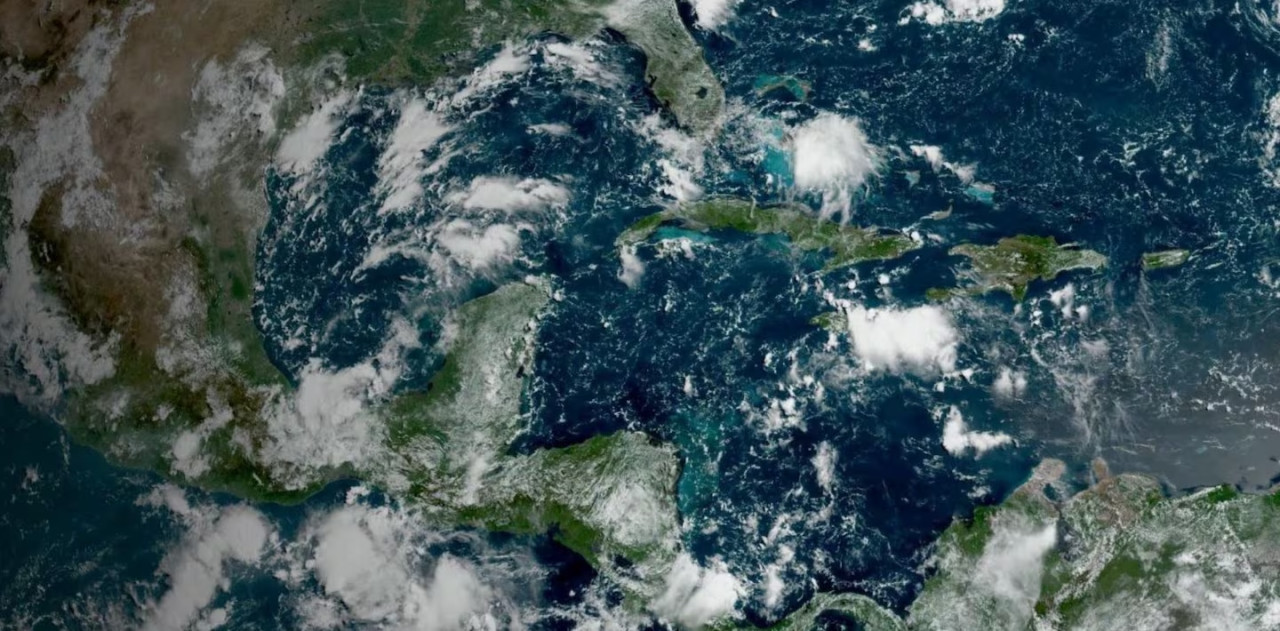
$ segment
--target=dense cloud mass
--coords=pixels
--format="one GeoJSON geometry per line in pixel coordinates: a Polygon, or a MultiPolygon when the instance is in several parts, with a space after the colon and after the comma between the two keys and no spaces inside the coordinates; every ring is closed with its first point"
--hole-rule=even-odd
{"type": "Polygon", "coordinates": [[[1280,5],[1256,0],[1211,4],[938,0],[757,4],[735,0],[415,3],[62,1],[0,8],[0,444],[1,628],[281,629],[809,629],[836,615],[868,629],[1280,629],[1280,506],[1275,503],[1280,269],[1275,209],[1280,196],[1280,5]]]}

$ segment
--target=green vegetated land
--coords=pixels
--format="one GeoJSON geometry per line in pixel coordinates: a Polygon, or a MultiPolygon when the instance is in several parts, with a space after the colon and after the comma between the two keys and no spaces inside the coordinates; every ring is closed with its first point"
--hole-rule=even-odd
{"type": "Polygon", "coordinates": [[[807,629],[821,612],[834,612],[874,630],[909,629],[1088,629],[1273,628],[1280,618],[1280,515],[1280,494],[1243,494],[1226,485],[1175,498],[1166,497],[1155,479],[1138,475],[1110,475],[1100,466],[1101,479],[1090,488],[1059,501],[1046,489],[1058,487],[1063,464],[1046,460],[1027,483],[999,505],[978,508],[970,519],[958,520],[941,535],[928,566],[930,577],[904,620],[857,596],[822,594],[775,628],[807,629]]]}
{"type": "Polygon", "coordinates": [[[654,95],[682,126],[699,134],[713,132],[720,122],[724,105],[723,87],[706,62],[701,48],[680,20],[675,0],[445,0],[441,2],[394,2],[386,0],[333,0],[312,8],[298,55],[300,65],[310,65],[338,52],[343,57],[345,73],[361,83],[430,85],[441,78],[469,73],[481,55],[501,44],[548,32],[576,39],[595,35],[607,26],[613,28],[644,53],[646,60],[646,79],[654,95]]]}
{"type": "MultiPolygon", "coordinates": [[[[77,438],[106,452],[117,462],[151,468],[212,488],[231,491],[249,498],[297,501],[316,488],[311,484],[286,483],[257,457],[270,440],[263,418],[277,412],[294,388],[267,357],[252,318],[253,227],[223,219],[215,210],[231,204],[230,174],[216,173],[208,179],[218,186],[189,193],[181,238],[136,252],[86,252],[79,244],[93,239],[61,225],[61,190],[51,187],[29,227],[32,260],[46,288],[65,305],[76,327],[114,349],[116,370],[110,378],[70,393],[63,415],[77,438]],[[200,312],[172,332],[157,324],[167,317],[146,294],[168,284],[167,271],[187,260],[192,264],[200,312]],[[173,444],[191,432],[198,432],[204,465],[197,476],[174,469],[173,444]],[[165,357],[176,354],[201,356],[197,369],[166,367],[165,357]]],[[[333,0],[298,9],[303,18],[286,28],[296,31],[296,38],[281,36],[280,62],[287,64],[286,75],[336,58],[349,81],[366,84],[426,86],[445,78],[465,75],[496,45],[546,31],[570,37],[589,37],[610,24],[647,53],[652,85],[678,120],[695,130],[710,131],[717,123],[724,96],[700,49],[679,20],[673,1],[565,2],[545,0],[424,3],[393,3],[380,0],[333,0]]],[[[342,467],[322,472],[298,472],[290,478],[311,476],[316,484],[350,473],[342,467]]],[[[8,152],[0,156],[0,170],[10,170],[8,152]]],[[[253,151],[252,159],[269,160],[270,152],[253,151]]],[[[251,191],[262,183],[246,182],[251,191]]]]}
{"type": "MultiPolygon", "coordinates": [[[[445,396],[471,396],[494,376],[479,369],[461,373],[478,350],[464,333],[428,393],[407,393],[375,405],[374,418],[388,420],[384,447],[397,458],[399,480],[386,471],[361,471],[356,465],[288,467],[272,460],[271,418],[289,413],[296,388],[267,357],[253,319],[253,232],[240,222],[223,221],[214,210],[231,203],[231,191],[212,188],[189,193],[181,238],[130,254],[124,262],[75,249],[86,239],[61,224],[61,191],[52,188],[28,227],[32,261],[45,287],[65,305],[75,326],[113,349],[116,370],[109,378],[69,393],[62,415],[76,438],[105,452],[116,462],[150,468],[187,482],[257,500],[298,502],[330,480],[349,475],[380,475],[390,486],[405,481],[421,497],[453,493],[452,516],[461,521],[521,532],[554,530],[566,544],[601,564],[616,558],[638,563],[669,547],[674,510],[667,507],[676,469],[674,453],[632,433],[608,436],[562,450],[509,459],[504,454],[517,425],[520,379],[508,383],[508,408],[491,410],[503,420],[476,419],[445,396]],[[168,315],[144,311],[159,302],[136,295],[169,285],[168,271],[189,261],[198,310],[171,331],[159,325],[168,315]],[[604,500],[650,502],[659,515],[638,531],[625,521],[606,522],[598,511],[604,500]],[[468,463],[465,480],[448,460],[433,462],[420,451],[425,436],[433,436],[437,447],[460,448],[459,439],[479,458],[468,463]],[[627,487],[614,489],[600,480],[625,465],[634,469],[627,487]],[[201,357],[196,367],[174,368],[168,356],[201,357]],[[541,479],[542,485],[512,486],[516,479],[541,479]],[[578,486],[551,484],[556,474],[578,486]],[[579,469],[600,474],[568,476],[565,471],[579,469]],[[482,488],[478,498],[458,490],[482,488]],[[463,376],[482,381],[460,386],[463,376]]],[[[280,37],[279,61],[288,74],[336,59],[349,81],[361,84],[425,86],[469,73],[496,45],[541,33],[586,38],[611,25],[646,53],[650,86],[679,122],[697,132],[711,132],[718,123],[724,93],[670,0],[618,2],[499,1],[424,3],[396,3],[379,0],[336,0],[299,8],[301,20],[281,27],[296,30],[296,38],[280,37]]],[[[527,312],[531,297],[506,288],[463,308],[460,319],[479,326],[504,313],[527,312]]],[[[6,149],[0,156],[0,183],[7,186],[13,155],[6,149]]],[[[270,151],[253,151],[253,159],[270,160],[270,151]]],[[[231,182],[217,173],[208,180],[220,185],[231,182]]],[[[261,182],[246,182],[255,191],[261,182]]]]}
{"type": "Polygon", "coordinates": [[[1153,271],[1178,267],[1186,263],[1190,258],[1190,251],[1182,249],[1173,249],[1144,253],[1141,258],[1141,266],[1144,271],[1153,271]]]}
{"type": "Polygon", "coordinates": [[[428,390],[400,395],[384,409],[387,426],[386,464],[364,473],[389,488],[401,488],[430,515],[448,524],[468,524],[503,532],[538,534],[547,532],[612,577],[638,598],[652,596],[678,550],[678,520],[674,492],[679,465],[674,448],[654,443],[640,433],[624,432],[594,437],[580,444],[523,455],[510,455],[510,446],[524,426],[520,406],[532,360],[537,317],[549,299],[549,288],[543,283],[509,285],[463,306],[458,313],[458,341],[428,390]]]}
{"type": "Polygon", "coordinates": [[[931,299],[945,299],[958,294],[979,294],[994,291],[1008,292],[1016,302],[1024,299],[1029,285],[1036,280],[1047,281],[1052,280],[1062,273],[1071,270],[1097,270],[1106,266],[1107,258],[1098,252],[1066,244],[1058,244],[1055,238],[1029,235],[1019,235],[1001,239],[993,245],[966,243],[955,246],[950,250],[950,254],[967,258],[969,267],[967,272],[972,284],[959,288],[938,288],[929,290],[928,294],[931,299]]]}
{"type": "Polygon", "coordinates": [[[626,229],[615,241],[619,247],[631,246],[651,238],[661,226],[674,226],[703,233],[724,230],[756,235],[776,234],[785,236],[794,246],[803,250],[824,252],[829,255],[825,267],[830,269],[865,261],[893,259],[919,247],[918,243],[906,234],[890,230],[844,225],[821,218],[799,205],[758,206],[753,201],[735,198],[717,198],[693,203],[680,204],[643,218],[626,229]]]}

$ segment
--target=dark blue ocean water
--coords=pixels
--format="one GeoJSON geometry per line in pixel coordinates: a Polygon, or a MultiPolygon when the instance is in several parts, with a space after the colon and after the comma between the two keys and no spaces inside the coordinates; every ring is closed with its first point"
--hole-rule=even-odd
{"type": "MultiPolygon", "coordinates": [[[[825,111],[855,119],[886,156],[885,167],[854,204],[853,222],[929,232],[939,240],[896,261],[824,272],[820,255],[795,252],[781,239],[717,233],[690,246],[693,255],[652,245],[637,250],[646,271],[634,288],[621,283],[614,239],[627,225],[665,205],[661,142],[643,120],[659,111],[643,89],[641,57],[612,34],[592,53],[620,81],[589,81],[534,58],[532,71],[447,114],[451,131],[424,158],[435,161],[446,146],[458,151],[439,172],[424,177],[424,200],[413,212],[384,216],[376,212],[377,163],[403,95],[373,88],[362,93],[326,159],[319,211],[310,211],[284,172],[267,173],[271,216],[260,243],[256,314],[272,359],[294,378],[315,358],[331,370],[365,361],[379,350],[396,317],[410,321],[423,345],[404,352],[404,387],[422,386],[439,364],[437,341],[456,305],[530,273],[551,275],[563,295],[542,321],[527,407],[530,423],[515,450],[563,445],[627,427],[678,445],[685,466],[677,491],[687,546],[700,561],[718,557],[752,588],[746,607],[753,621],[771,620],[818,590],[861,591],[900,611],[918,590],[928,545],[951,520],[1008,494],[1042,456],[1065,458],[1081,484],[1088,459],[1103,455],[1115,470],[1150,471],[1174,489],[1225,482],[1264,487],[1280,472],[1278,289],[1280,193],[1265,174],[1266,102],[1280,90],[1280,33],[1254,3],[1012,0],[999,18],[977,24],[898,24],[907,2],[744,1],[719,33],[696,33],[731,99],[726,129],[710,147],[698,181],[708,193],[815,202],[787,187],[785,152],[760,142],[825,111]],[[958,365],[975,373],[936,391],[934,378],[859,371],[846,341],[833,346],[809,319],[827,310],[821,288],[870,306],[922,306],[927,288],[964,281],[948,248],[961,241],[990,242],[1019,232],[1051,235],[1107,254],[1107,269],[1034,284],[1023,305],[999,294],[946,306],[961,336],[958,365]],[[567,206],[528,220],[514,261],[482,273],[441,273],[427,258],[402,256],[357,272],[373,244],[425,234],[455,211],[445,200],[476,176],[550,179],[572,191],[567,206]],[[950,455],[941,447],[941,410],[957,406],[973,428],[1009,433],[1017,442],[979,457],[950,455]],[[987,200],[905,151],[912,144],[938,145],[952,162],[977,164],[977,180],[995,187],[987,200]],[[1144,274],[1137,263],[1143,251],[1177,247],[1194,251],[1192,261],[1178,270],[1144,274]],[[794,75],[812,86],[807,102],[753,92],[763,75],[794,75]],[[1027,392],[1013,401],[994,397],[990,386],[1001,365],[1026,373],[1027,392]],[[1046,298],[1070,282],[1089,318],[1063,316],[1046,298]],[[770,428],[764,412],[789,397],[800,408],[794,422],[770,428]],[[832,485],[821,485],[814,460],[832,453],[832,485]],[[775,608],[764,589],[772,572],[785,585],[775,608]],[[533,133],[529,124],[566,124],[564,136],[533,133]],[[922,219],[948,208],[946,220],[922,219]]],[[[13,421],[0,426],[10,500],[0,520],[6,547],[0,567],[0,604],[62,619],[75,618],[73,592],[99,603],[146,600],[160,592],[155,569],[180,528],[165,514],[135,505],[159,480],[108,466],[99,457],[68,444],[57,429],[4,404],[13,421]],[[36,492],[23,488],[29,466],[41,473],[36,492]]],[[[235,583],[249,617],[287,628],[290,614],[267,578],[235,583]]],[[[552,603],[572,600],[589,571],[549,551],[553,589],[539,596],[552,603]]],[[[339,486],[298,508],[263,507],[285,532],[343,495],[339,486]]]]}
{"type": "MultiPolygon", "coordinates": [[[[191,527],[171,511],[150,500],[166,483],[151,473],[115,467],[94,451],[74,444],[54,422],[29,415],[13,398],[0,398],[0,482],[4,491],[0,504],[0,628],[33,630],[141,628],[151,606],[173,586],[165,574],[165,556],[190,544],[191,527]]],[[[299,506],[255,505],[276,535],[263,551],[262,559],[255,564],[226,563],[224,573],[227,583],[208,606],[230,608],[226,628],[297,629],[314,604],[306,598],[324,594],[314,577],[299,583],[285,583],[276,574],[288,568],[281,556],[302,542],[306,524],[343,505],[354,481],[334,483],[299,506]]],[[[428,560],[446,554],[466,560],[486,559],[498,567],[503,559],[534,559],[538,571],[501,577],[510,605],[527,612],[523,621],[534,629],[563,629],[573,624],[567,615],[595,576],[584,560],[545,538],[524,538],[476,533],[433,532],[424,524],[421,533],[430,534],[422,552],[428,560]]],[[[187,489],[182,492],[191,506],[216,512],[239,502],[233,497],[187,489]]],[[[359,501],[365,506],[382,506],[389,500],[375,493],[359,501]]]]}
{"type": "MultiPolygon", "coordinates": [[[[261,321],[295,313],[301,286],[315,289],[297,317],[326,334],[314,348],[272,352],[287,366],[318,353],[337,367],[365,358],[385,336],[388,316],[426,300],[421,330],[429,343],[449,307],[526,272],[550,273],[564,293],[543,321],[528,407],[533,420],[517,450],[568,444],[624,427],[677,443],[686,463],[678,494],[690,549],[701,559],[719,557],[754,587],[749,612],[768,619],[819,589],[863,591],[898,609],[907,604],[923,579],[917,571],[929,544],[951,519],[1008,493],[1041,456],[1063,457],[1079,472],[1096,455],[1120,469],[1152,471],[1174,488],[1229,481],[1256,487],[1276,475],[1280,420],[1270,408],[1276,387],[1273,293],[1257,276],[1277,252],[1272,210],[1280,200],[1260,166],[1266,101],[1278,88],[1272,27],[1230,3],[1012,2],[999,18],[978,24],[900,24],[904,3],[746,2],[725,28],[696,34],[731,98],[728,122],[698,178],[706,194],[748,195],[762,201],[817,200],[789,189],[788,156],[759,135],[785,140],[787,128],[825,111],[855,119],[887,159],[880,177],[855,201],[854,222],[927,231],[942,242],[892,262],[824,273],[820,255],[795,253],[778,239],[717,233],[694,244],[692,258],[649,246],[638,251],[647,271],[634,289],[620,283],[614,237],[630,223],[662,206],[661,147],[635,123],[656,105],[637,89],[641,59],[618,43],[595,53],[627,82],[604,86],[540,68],[452,119],[469,149],[431,180],[423,210],[405,221],[429,224],[446,212],[445,195],[476,176],[494,174],[570,181],[573,199],[560,218],[522,242],[524,256],[505,272],[476,275],[460,290],[443,292],[422,262],[404,259],[347,283],[344,276],[371,235],[388,230],[387,220],[369,214],[374,159],[393,120],[376,92],[348,123],[353,130],[332,153],[328,215],[303,226],[290,221],[288,197],[279,197],[264,243],[261,321]],[[1034,285],[1024,305],[998,294],[949,307],[962,339],[959,365],[977,376],[936,393],[929,378],[851,372],[847,344],[833,353],[809,319],[826,310],[819,288],[861,283],[851,297],[867,305],[924,305],[924,290],[961,281],[949,244],[1042,233],[1100,251],[1111,260],[1106,271],[1034,285]],[[942,450],[940,410],[955,405],[974,428],[1007,432],[1018,442],[977,459],[942,450]],[[937,145],[957,164],[977,163],[977,180],[995,187],[988,196],[904,151],[911,144],[937,145]],[[1196,257],[1179,271],[1143,275],[1138,264],[1141,252],[1172,247],[1194,250],[1196,257]],[[1001,365],[1026,373],[1028,393],[1013,401],[996,401],[989,387],[1001,365]],[[754,91],[763,76],[793,76],[811,85],[807,101],[754,91]],[[800,402],[799,423],[762,430],[761,412],[786,397],[800,402]],[[1060,315],[1046,296],[1071,282],[1088,320],[1060,315]],[[821,489],[813,461],[821,446],[834,454],[835,485],[821,489]],[[769,612],[761,587],[772,570],[784,579],[783,605],[769,612]],[[569,121],[574,133],[553,139],[520,131],[530,124],[569,121]],[[807,375],[825,386],[821,401],[795,379],[807,375]],[[892,276],[891,295],[867,286],[879,273],[892,276]],[[923,216],[945,208],[951,218],[929,223],[923,216]]],[[[425,353],[415,374],[429,375],[435,360],[425,353]]]]}

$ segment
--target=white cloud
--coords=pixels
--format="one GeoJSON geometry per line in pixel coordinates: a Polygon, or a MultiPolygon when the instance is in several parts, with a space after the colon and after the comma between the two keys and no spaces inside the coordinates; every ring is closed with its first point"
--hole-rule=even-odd
{"type": "Polygon", "coordinates": [[[954,175],[964,184],[970,184],[976,175],[977,164],[958,164],[946,160],[940,147],[931,145],[910,145],[910,149],[913,154],[926,160],[935,172],[945,170],[950,172],[954,175]]]}
{"type": "Polygon", "coordinates": [[[953,455],[960,456],[972,449],[979,458],[988,451],[1012,442],[1012,438],[1006,434],[997,432],[974,431],[969,429],[960,411],[952,405],[948,410],[943,432],[942,442],[945,449],[953,455]]]}
{"type": "Polygon", "coordinates": [[[628,287],[634,289],[645,272],[645,264],[636,253],[636,246],[633,244],[623,245],[619,250],[621,265],[621,269],[617,277],[628,287]]]}
{"type": "Polygon", "coordinates": [[[507,45],[489,62],[472,73],[463,86],[451,99],[451,104],[456,107],[463,105],[477,96],[499,85],[512,76],[525,72],[529,67],[529,57],[526,51],[507,45]]]}
{"type": "Polygon", "coordinates": [[[472,180],[467,191],[452,194],[449,199],[469,210],[499,210],[507,212],[544,210],[548,208],[565,206],[569,200],[569,192],[563,186],[545,179],[483,176],[472,180]]]}
{"type": "Polygon", "coordinates": [[[1025,392],[1027,385],[1027,380],[1025,374],[1020,371],[1013,370],[1008,367],[1002,366],[995,381],[992,386],[995,395],[1002,398],[1014,398],[1019,397],[1025,392]]]}
{"type": "Polygon", "coordinates": [[[1002,13],[1006,4],[1005,0],[946,0],[946,5],[955,20],[962,21],[971,21],[975,22],[984,21],[995,17],[1002,13]]]}
{"type": "MultiPolygon", "coordinates": [[[[1013,508],[999,511],[991,520],[991,533],[976,559],[953,542],[940,548],[932,561],[938,564],[939,575],[944,577],[937,590],[927,590],[912,606],[907,626],[914,629],[970,629],[974,620],[984,620],[984,629],[1031,629],[1035,603],[1040,597],[1045,557],[1055,546],[1057,539],[1055,515],[1029,513],[1013,508]]],[[[1084,624],[1074,628],[1133,629],[1134,625],[1116,621],[1112,615],[1103,617],[1105,623],[1100,626],[1084,624]]]]}
{"type": "Polygon", "coordinates": [[[651,605],[652,610],[659,615],[686,628],[695,629],[733,612],[744,590],[740,582],[723,567],[702,568],[686,553],[681,553],[668,574],[665,591],[651,605]]]}
{"type": "Polygon", "coordinates": [[[342,603],[319,596],[305,597],[296,602],[293,608],[299,616],[300,628],[307,630],[324,631],[340,629],[344,628],[344,613],[342,603]]]}
{"type": "Polygon", "coordinates": [[[680,202],[691,201],[701,197],[704,189],[695,181],[696,173],[673,159],[663,158],[656,162],[668,182],[661,189],[663,193],[680,202]]]}
{"type": "Polygon", "coordinates": [[[904,23],[914,19],[921,20],[931,25],[939,25],[949,22],[982,22],[996,17],[1002,13],[1005,8],[1006,0],[947,0],[941,5],[933,1],[917,1],[907,8],[907,15],[899,22],[904,23]]]}
{"type": "Polygon", "coordinates": [[[352,276],[357,277],[368,270],[377,268],[395,257],[401,257],[418,260],[428,264],[432,262],[432,257],[420,240],[402,235],[394,235],[400,239],[392,242],[381,242],[372,244],[362,260],[361,264],[353,270],[352,276]]]}
{"type": "Polygon", "coordinates": [[[1044,556],[1056,544],[1056,527],[1053,523],[1046,526],[1019,523],[1011,524],[1005,523],[998,527],[985,547],[974,576],[974,586],[988,592],[1002,603],[1013,619],[1021,623],[1017,627],[1024,626],[1031,616],[1034,604],[1040,595],[1044,556]]]}
{"type": "MultiPolygon", "coordinates": [[[[1156,599],[1147,599],[1138,611],[1148,614],[1147,620],[1155,618],[1162,624],[1128,625],[1134,629],[1164,629],[1176,627],[1175,621],[1164,615],[1151,615],[1148,608],[1154,605],[1165,613],[1173,610],[1190,611],[1192,617],[1204,622],[1197,629],[1219,631],[1248,631],[1280,628],[1280,605],[1268,580],[1260,578],[1246,554],[1220,547],[1216,549],[1193,549],[1180,552],[1174,559],[1176,569],[1165,576],[1163,582],[1177,601],[1176,605],[1156,599]]],[[[1094,620],[1105,616],[1094,615],[1094,620]]]]}
{"type": "MultiPolygon", "coordinates": [[[[149,603],[147,618],[143,628],[148,631],[167,631],[188,628],[227,584],[226,569],[230,563],[253,564],[258,563],[272,533],[272,528],[264,516],[254,509],[244,506],[233,506],[220,510],[191,506],[175,487],[162,487],[153,495],[152,502],[165,504],[188,523],[189,533],[163,560],[159,572],[168,577],[169,589],[157,602],[149,603]]],[[[208,617],[217,618],[217,612],[210,612],[208,617]]]]}
{"type": "Polygon", "coordinates": [[[904,24],[909,23],[911,19],[921,20],[931,25],[939,25],[948,21],[948,13],[945,8],[933,2],[915,2],[907,8],[908,14],[900,20],[900,24],[904,24]]]}
{"type": "Polygon", "coordinates": [[[781,579],[781,567],[777,564],[771,564],[765,569],[764,603],[767,608],[772,609],[779,604],[787,584],[781,579]]]}
{"type": "Polygon", "coordinates": [[[26,228],[48,187],[59,180],[63,183],[61,222],[73,226],[81,219],[109,221],[114,202],[97,187],[102,180],[102,164],[96,154],[90,124],[91,112],[110,84],[113,63],[132,19],[151,10],[150,4],[136,4],[123,11],[119,20],[104,22],[85,35],[72,58],[70,68],[82,83],[29,128],[10,125],[0,129],[0,143],[12,147],[17,161],[11,179],[9,224],[4,241],[5,264],[0,270],[0,349],[9,360],[9,366],[0,371],[0,387],[21,397],[26,402],[52,405],[66,385],[94,384],[114,373],[111,341],[103,345],[76,329],[57,300],[42,291],[42,282],[35,270],[26,228]]]}
{"type": "Polygon", "coordinates": [[[714,30],[722,26],[731,19],[738,4],[738,0],[693,0],[693,6],[698,26],[707,30],[714,30]]]}
{"type": "Polygon", "coordinates": [[[0,272],[0,348],[12,364],[1,371],[0,389],[14,393],[30,404],[32,396],[43,403],[52,404],[62,393],[64,386],[98,383],[115,373],[114,338],[102,343],[77,329],[67,316],[61,304],[42,290],[42,282],[33,266],[26,230],[13,230],[5,240],[6,266],[0,272]]]}
{"type": "MultiPolygon", "coordinates": [[[[467,562],[447,554],[433,560],[428,559],[412,515],[384,506],[375,508],[352,503],[330,513],[314,526],[313,536],[315,544],[309,565],[314,571],[326,593],[340,600],[353,619],[365,622],[383,623],[390,628],[429,631],[445,631],[475,626],[482,618],[492,594],[467,562]],[[421,568],[428,562],[435,563],[429,578],[422,576],[421,568]]],[[[331,613],[324,617],[331,621],[335,614],[331,613]]]]}
{"type": "Polygon", "coordinates": [[[447,201],[455,205],[452,216],[425,226],[414,225],[392,231],[370,245],[361,263],[353,272],[354,277],[396,258],[417,260],[431,268],[433,280],[441,287],[447,287],[476,274],[490,274],[498,272],[521,256],[520,249],[524,233],[533,232],[563,219],[561,213],[535,214],[564,208],[570,200],[570,193],[563,185],[547,179],[498,176],[481,176],[473,179],[464,190],[455,191],[447,196],[447,201]],[[523,219],[488,223],[495,215],[499,217],[523,214],[523,219]]]}
{"type": "Polygon", "coordinates": [[[195,128],[183,135],[188,144],[188,167],[194,176],[203,177],[220,164],[226,156],[225,148],[247,130],[255,132],[262,140],[275,134],[275,110],[285,93],[285,84],[282,76],[268,56],[269,50],[260,45],[252,44],[244,47],[226,67],[214,59],[206,63],[192,91],[192,100],[202,114],[195,128]]]}
{"type": "Polygon", "coordinates": [[[931,145],[911,145],[909,148],[914,155],[925,159],[935,171],[940,170],[945,163],[942,152],[940,147],[931,145]]]}
{"type": "Polygon", "coordinates": [[[838,212],[847,219],[852,203],[852,196],[878,171],[881,161],[878,149],[870,143],[856,120],[827,113],[820,115],[793,130],[792,147],[793,154],[792,161],[794,183],[799,188],[817,191],[823,194],[823,216],[829,216],[838,212]]]}
{"type": "MultiPolygon", "coordinates": [[[[765,567],[763,585],[763,604],[770,610],[776,609],[783,601],[783,597],[786,593],[788,585],[783,578],[783,569],[796,558],[794,549],[790,545],[780,544],[778,548],[778,556],[777,560],[765,567]]],[[[774,531],[771,531],[769,539],[773,538],[784,522],[780,521],[774,527],[774,531]]]]}
{"type": "Polygon", "coordinates": [[[655,161],[656,166],[660,169],[667,181],[659,188],[663,194],[677,201],[690,201],[701,197],[703,190],[698,180],[705,168],[705,158],[706,146],[701,140],[679,129],[665,124],[659,115],[654,114],[643,118],[635,127],[636,132],[659,147],[662,156],[655,161]]]}
{"type": "Polygon", "coordinates": [[[343,114],[351,103],[354,96],[351,92],[343,90],[339,92],[324,102],[298,124],[282,141],[277,151],[277,159],[282,168],[297,175],[308,175],[331,146],[341,122],[343,114]]]}
{"type": "Polygon", "coordinates": [[[545,45],[544,54],[547,63],[553,67],[568,69],[575,77],[604,86],[616,85],[621,81],[617,75],[605,69],[597,60],[594,53],[587,46],[599,45],[599,42],[590,40],[586,42],[565,43],[559,42],[552,42],[545,45]]]}
{"type": "Polygon", "coordinates": [[[512,261],[522,239],[516,227],[506,224],[494,224],[481,228],[465,220],[457,219],[446,223],[437,237],[438,244],[460,264],[473,270],[483,270],[491,268],[498,264],[512,261]]]}
{"type": "Polygon", "coordinates": [[[192,479],[198,478],[208,471],[211,465],[208,455],[203,448],[203,443],[213,432],[226,426],[235,417],[229,405],[217,394],[211,391],[206,394],[206,400],[210,413],[197,427],[183,431],[175,438],[170,450],[170,462],[173,469],[192,479]]]}
{"type": "Polygon", "coordinates": [[[686,260],[693,260],[696,258],[695,247],[699,244],[692,239],[685,237],[666,237],[658,239],[655,243],[656,249],[656,257],[663,259],[668,259],[683,258],[686,260]]]}
{"type": "Polygon", "coordinates": [[[452,286],[457,281],[468,278],[477,273],[483,274],[501,270],[503,266],[516,260],[522,239],[521,232],[534,229],[531,225],[523,222],[514,224],[497,223],[485,226],[463,219],[452,219],[434,224],[422,230],[410,230],[390,237],[388,241],[371,245],[360,265],[352,273],[357,276],[398,257],[419,261],[431,268],[433,280],[443,287],[452,286]]]}
{"type": "Polygon", "coordinates": [[[782,398],[770,397],[768,405],[764,411],[761,418],[767,431],[775,431],[786,428],[791,428],[800,426],[804,420],[801,414],[801,402],[797,400],[792,389],[787,389],[788,397],[782,398]]]}
{"type": "Polygon", "coordinates": [[[328,370],[314,358],[301,373],[297,390],[290,397],[281,397],[267,416],[268,441],[260,453],[262,460],[275,468],[285,484],[294,482],[288,472],[298,469],[307,470],[368,462],[381,448],[381,429],[370,410],[371,405],[391,392],[403,371],[401,352],[419,344],[414,328],[402,319],[393,323],[392,332],[377,355],[363,362],[335,371],[328,370]]]}
{"type": "Polygon", "coordinates": [[[344,507],[329,515],[318,527],[316,535],[318,541],[313,554],[314,569],[326,592],[340,597],[355,617],[365,620],[382,620],[396,615],[401,611],[409,578],[406,570],[400,563],[398,548],[406,543],[399,540],[399,533],[383,512],[356,507],[344,507]]]}
{"type": "Polygon", "coordinates": [[[946,313],[937,306],[929,305],[907,309],[886,308],[870,309],[850,303],[844,303],[845,318],[856,352],[867,370],[909,371],[924,374],[953,371],[956,366],[958,335],[946,313]]]}
{"type": "Polygon", "coordinates": [[[609,533],[610,539],[622,545],[638,547],[652,545],[663,540],[668,534],[669,523],[664,518],[664,511],[668,508],[661,493],[645,483],[627,480],[619,480],[607,486],[603,485],[597,490],[606,492],[599,495],[591,511],[592,520],[601,525],[603,531],[609,533]]]}
{"type": "Polygon", "coordinates": [[[365,403],[371,394],[389,389],[389,385],[371,363],[365,362],[334,372],[326,371],[318,361],[314,360],[302,371],[291,413],[276,414],[274,419],[287,419],[269,425],[277,450],[269,457],[292,463],[319,466],[334,466],[349,462],[360,462],[372,440],[368,432],[372,419],[365,415],[365,403]]]}
{"type": "Polygon", "coordinates": [[[813,463],[819,486],[825,491],[830,493],[834,485],[834,469],[837,456],[836,452],[829,442],[823,441],[818,445],[818,450],[813,459],[813,463]]]}
{"type": "Polygon", "coordinates": [[[413,204],[423,193],[421,180],[425,175],[423,152],[435,145],[450,129],[437,114],[429,110],[425,102],[417,98],[412,98],[404,105],[389,144],[379,160],[379,191],[384,197],[379,213],[401,210],[413,204]]]}
{"type": "Polygon", "coordinates": [[[1280,187],[1280,165],[1276,165],[1277,157],[1280,153],[1280,111],[1280,93],[1276,93],[1268,101],[1264,112],[1266,119],[1267,131],[1263,140],[1263,155],[1260,163],[1272,186],[1280,187]]]}
{"type": "Polygon", "coordinates": [[[564,136],[569,134],[573,131],[568,125],[557,123],[540,123],[527,126],[527,131],[552,136],[564,136]]]}
{"type": "Polygon", "coordinates": [[[1064,319],[1071,319],[1076,316],[1080,316],[1083,319],[1087,314],[1087,307],[1080,307],[1078,310],[1075,306],[1076,292],[1074,284],[1070,283],[1060,289],[1051,291],[1049,297],[1050,302],[1057,308],[1064,319]]]}

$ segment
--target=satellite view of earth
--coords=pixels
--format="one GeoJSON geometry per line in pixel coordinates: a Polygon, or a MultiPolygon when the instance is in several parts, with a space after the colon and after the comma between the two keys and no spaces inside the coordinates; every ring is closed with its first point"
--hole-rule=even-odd
{"type": "Polygon", "coordinates": [[[1280,630],[1280,1],[1231,0],[0,0],[0,629],[420,629],[1280,630]]]}

